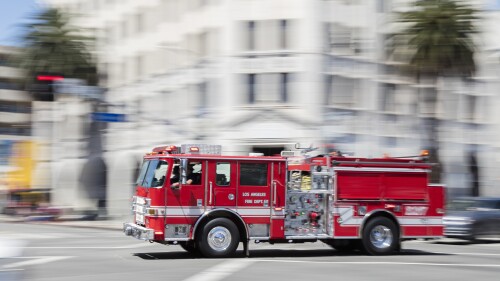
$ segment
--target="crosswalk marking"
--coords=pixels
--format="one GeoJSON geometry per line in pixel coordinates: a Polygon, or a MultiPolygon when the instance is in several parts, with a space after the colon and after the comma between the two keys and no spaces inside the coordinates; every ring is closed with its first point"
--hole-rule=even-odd
{"type": "Polygon", "coordinates": [[[65,259],[72,258],[72,256],[39,256],[35,257],[18,257],[23,259],[27,259],[29,260],[19,261],[21,262],[16,262],[2,266],[3,269],[8,269],[22,267],[47,263],[53,262],[65,259]]]}
{"type": "Polygon", "coordinates": [[[215,266],[203,271],[184,280],[185,281],[215,281],[224,279],[229,276],[238,271],[250,265],[255,262],[253,260],[237,259],[235,260],[227,260],[224,262],[220,263],[215,266]]]}

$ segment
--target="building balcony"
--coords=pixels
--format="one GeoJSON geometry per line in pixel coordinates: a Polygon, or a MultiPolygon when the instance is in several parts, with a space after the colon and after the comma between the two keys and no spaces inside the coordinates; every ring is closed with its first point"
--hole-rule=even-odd
{"type": "Polygon", "coordinates": [[[0,119],[2,123],[9,124],[17,124],[30,123],[31,121],[31,114],[29,113],[19,113],[5,112],[1,112],[0,110],[0,119]]]}
{"type": "Polygon", "coordinates": [[[12,89],[4,89],[0,88],[0,104],[2,101],[17,102],[30,102],[32,99],[29,93],[24,91],[12,89]]]}
{"type": "Polygon", "coordinates": [[[4,66],[0,66],[0,77],[10,79],[18,79],[22,78],[21,71],[18,69],[12,67],[4,66]]]}

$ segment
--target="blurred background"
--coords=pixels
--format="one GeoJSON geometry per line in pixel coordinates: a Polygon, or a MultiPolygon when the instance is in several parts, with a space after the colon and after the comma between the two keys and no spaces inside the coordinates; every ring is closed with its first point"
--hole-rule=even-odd
{"type": "Polygon", "coordinates": [[[1,2],[0,73],[0,210],[6,214],[83,215],[93,218],[118,218],[130,214],[130,200],[142,155],[157,145],[191,143],[222,144],[224,154],[247,155],[250,151],[274,155],[299,143],[366,157],[417,155],[421,149],[428,149],[436,166],[431,176],[433,182],[447,184],[449,198],[460,196],[500,196],[498,167],[500,154],[500,115],[495,108],[500,108],[500,0],[459,1],[445,0],[125,0],[18,0],[1,2]]]}

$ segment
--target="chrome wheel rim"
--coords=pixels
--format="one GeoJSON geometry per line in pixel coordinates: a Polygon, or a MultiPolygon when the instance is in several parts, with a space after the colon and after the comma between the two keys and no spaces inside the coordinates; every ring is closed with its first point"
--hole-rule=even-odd
{"type": "Polygon", "coordinates": [[[391,229],[387,227],[382,225],[378,225],[371,230],[370,235],[370,240],[371,244],[377,248],[382,249],[383,249],[387,248],[391,246],[393,241],[393,237],[391,229]]]}
{"type": "Polygon", "coordinates": [[[226,228],[221,226],[217,226],[217,227],[212,228],[208,234],[208,244],[210,247],[212,249],[219,252],[224,251],[228,248],[231,243],[232,239],[230,231],[226,228]]]}

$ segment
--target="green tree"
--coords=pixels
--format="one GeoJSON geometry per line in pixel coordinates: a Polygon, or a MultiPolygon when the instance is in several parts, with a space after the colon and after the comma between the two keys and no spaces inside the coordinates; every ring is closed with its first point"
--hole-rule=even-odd
{"type": "MultiPolygon", "coordinates": [[[[404,69],[416,77],[417,83],[424,81],[432,81],[435,87],[439,77],[447,77],[452,76],[465,78],[474,75],[476,68],[474,57],[475,47],[472,36],[476,32],[474,26],[476,10],[460,1],[448,0],[422,0],[416,2],[411,10],[399,14],[399,20],[405,27],[402,32],[396,34],[392,38],[392,43],[395,47],[393,51],[398,56],[402,56],[406,63],[404,69]]],[[[423,117],[427,132],[425,148],[430,151],[430,161],[438,164],[431,174],[431,182],[440,182],[441,168],[439,156],[439,142],[438,135],[439,121],[436,115],[437,88],[433,87],[434,93],[426,98],[431,107],[431,114],[423,117]]],[[[419,99],[423,98],[419,92],[419,99]]]]}
{"type": "Polygon", "coordinates": [[[36,15],[29,23],[24,26],[25,30],[24,36],[22,37],[24,50],[16,59],[19,66],[24,70],[25,76],[25,85],[29,87],[31,83],[35,80],[36,75],[41,73],[56,74],[71,78],[77,78],[85,80],[90,85],[96,85],[98,81],[97,73],[95,63],[87,47],[94,42],[91,38],[79,35],[78,30],[71,28],[68,23],[68,18],[58,10],[53,8],[49,8],[36,15]]]}

